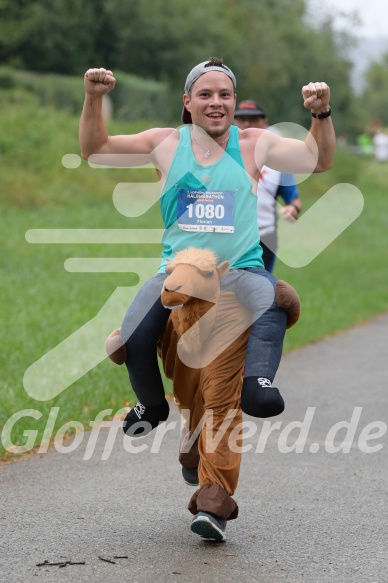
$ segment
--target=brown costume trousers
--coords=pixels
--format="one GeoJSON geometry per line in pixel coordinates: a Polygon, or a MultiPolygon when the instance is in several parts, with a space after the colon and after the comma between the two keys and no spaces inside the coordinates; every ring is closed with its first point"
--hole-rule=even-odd
{"type": "Polygon", "coordinates": [[[240,406],[242,382],[242,370],[252,317],[251,313],[237,302],[232,292],[222,292],[219,302],[207,313],[212,316],[204,320],[201,337],[205,333],[207,339],[195,354],[190,350],[189,340],[182,348],[182,343],[174,325],[174,310],[171,315],[159,344],[159,352],[166,376],[173,380],[174,399],[184,418],[184,428],[181,441],[179,458],[182,465],[189,468],[198,466],[199,488],[192,497],[189,504],[189,510],[195,515],[199,510],[213,513],[228,520],[238,517],[238,506],[232,497],[237,487],[240,469],[242,440],[241,435],[242,413],[240,406]]]}

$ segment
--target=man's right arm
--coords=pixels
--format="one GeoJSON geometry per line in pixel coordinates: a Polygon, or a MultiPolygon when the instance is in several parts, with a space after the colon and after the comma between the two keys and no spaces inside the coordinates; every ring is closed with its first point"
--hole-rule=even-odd
{"type": "Polygon", "coordinates": [[[109,137],[102,114],[102,108],[103,96],[115,88],[115,79],[112,72],[102,68],[100,69],[89,69],[84,76],[85,98],[79,126],[79,138],[81,149],[81,154],[83,158],[88,159],[91,154],[98,153],[105,153],[109,142],[109,137]]]}
{"type": "Polygon", "coordinates": [[[156,128],[132,135],[125,135],[109,136],[102,114],[102,108],[103,96],[115,88],[115,80],[112,71],[100,68],[98,69],[89,69],[84,75],[85,98],[79,126],[79,138],[82,158],[87,159],[93,154],[136,154],[147,155],[152,153],[155,149],[173,130],[165,128],[156,128]]]}

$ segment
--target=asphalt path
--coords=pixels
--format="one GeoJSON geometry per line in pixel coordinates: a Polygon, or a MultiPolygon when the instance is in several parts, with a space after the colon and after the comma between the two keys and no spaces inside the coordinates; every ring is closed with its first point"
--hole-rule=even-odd
{"type": "Polygon", "coordinates": [[[0,467],[0,582],[5,583],[55,582],[198,583],[235,582],[286,583],[384,583],[388,582],[387,533],[388,483],[388,313],[367,323],[289,354],[283,358],[276,381],[286,400],[286,411],[279,417],[264,421],[246,417],[246,439],[239,485],[235,496],[240,508],[239,519],[228,522],[226,543],[206,542],[190,531],[191,516],[187,510],[187,503],[194,490],[182,482],[177,456],[179,433],[179,415],[173,402],[167,432],[158,442],[153,434],[141,440],[126,440],[126,449],[143,447],[143,451],[125,451],[121,428],[114,441],[108,427],[101,428],[93,448],[90,433],[83,434],[82,442],[69,453],[61,453],[52,448],[44,454],[30,456],[22,461],[0,467]]]}

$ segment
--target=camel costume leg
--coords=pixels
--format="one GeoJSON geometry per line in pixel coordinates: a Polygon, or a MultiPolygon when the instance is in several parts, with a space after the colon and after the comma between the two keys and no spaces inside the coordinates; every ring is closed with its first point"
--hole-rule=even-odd
{"type": "Polygon", "coordinates": [[[197,455],[195,445],[188,451],[180,451],[180,462],[186,467],[194,467],[199,460],[198,471],[200,488],[193,495],[188,506],[190,513],[195,514],[200,511],[211,513],[227,520],[237,518],[238,507],[232,496],[237,488],[241,459],[241,439],[236,428],[242,423],[242,413],[240,404],[242,381],[241,374],[249,332],[249,327],[208,365],[202,368],[192,368],[183,363],[177,353],[178,336],[170,318],[160,344],[160,352],[166,376],[173,379],[175,399],[181,412],[190,412],[190,421],[187,434],[182,446],[192,437],[202,420],[203,426],[199,434],[197,455]]]}

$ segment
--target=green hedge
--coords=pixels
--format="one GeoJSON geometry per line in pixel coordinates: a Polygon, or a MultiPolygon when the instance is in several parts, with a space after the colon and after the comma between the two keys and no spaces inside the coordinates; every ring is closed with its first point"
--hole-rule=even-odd
{"type": "MultiPolygon", "coordinates": [[[[172,103],[176,103],[174,98],[171,102],[167,84],[144,79],[118,71],[115,75],[117,80],[116,88],[110,95],[113,104],[114,118],[120,120],[131,122],[142,120],[148,120],[160,123],[167,123],[174,119],[172,103]]],[[[43,74],[16,70],[6,67],[0,67],[0,88],[2,92],[10,90],[25,90],[36,95],[41,105],[50,105],[77,114],[81,112],[84,96],[82,77],[74,77],[51,74],[43,74]]]]}

